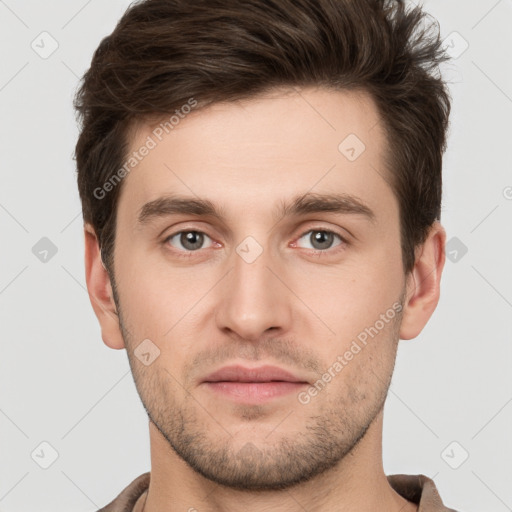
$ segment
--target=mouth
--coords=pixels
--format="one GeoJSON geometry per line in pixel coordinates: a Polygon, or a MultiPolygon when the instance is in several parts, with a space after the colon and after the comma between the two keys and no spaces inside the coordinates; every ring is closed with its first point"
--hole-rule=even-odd
{"type": "Polygon", "coordinates": [[[295,392],[296,393],[303,387],[309,385],[306,380],[278,367],[268,365],[255,368],[247,368],[240,366],[227,366],[207,376],[202,382],[211,392],[241,403],[260,403],[295,392]]]}

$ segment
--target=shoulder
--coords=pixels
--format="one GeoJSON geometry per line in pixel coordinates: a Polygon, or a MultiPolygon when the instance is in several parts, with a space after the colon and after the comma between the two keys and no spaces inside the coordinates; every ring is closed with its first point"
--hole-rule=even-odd
{"type": "Polygon", "coordinates": [[[117,497],[107,505],[99,510],[97,512],[132,512],[134,506],[138,499],[149,487],[150,475],[150,471],[139,476],[123,489],[117,497]]]}
{"type": "Polygon", "coordinates": [[[446,507],[443,503],[436,486],[433,480],[422,474],[416,475],[395,474],[387,476],[388,481],[394,490],[406,499],[420,506],[419,510],[422,512],[458,512],[453,509],[446,507]]]}

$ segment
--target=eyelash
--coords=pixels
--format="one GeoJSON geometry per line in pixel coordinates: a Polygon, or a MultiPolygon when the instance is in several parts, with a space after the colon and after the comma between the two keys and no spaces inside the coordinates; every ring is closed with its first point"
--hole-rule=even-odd
{"type": "MultiPolygon", "coordinates": [[[[301,239],[308,234],[316,232],[320,232],[333,235],[340,240],[340,244],[328,249],[323,250],[315,249],[306,249],[310,255],[316,256],[331,255],[336,254],[340,251],[344,250],[348,244],[348,241],[341,235],[333,230],[316,227],[308,230],[299,236],[297,240],[301,239]]],[[[168,245],[170,240],[179,235],[186,233],[196,233],[204,235],[214,241],[211,237],[202,231],[191,229],[185,229],[174,233],[166,237],[163,241],[163,245],[168,245]]],[[[183,250],[172,248],[171,250],[179,257],[188,258],[192,257],[202,249],[200,249],[193,251],[187,250],[183,250]]]]}

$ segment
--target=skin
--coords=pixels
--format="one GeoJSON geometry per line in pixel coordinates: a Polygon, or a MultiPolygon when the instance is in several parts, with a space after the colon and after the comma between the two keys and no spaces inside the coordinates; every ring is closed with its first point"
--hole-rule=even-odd
{"type": "MultiPolygon", "coordinates": [[[[415,268],[404,276],[401,257],[398,202],[385,178],[389,172],[385,167],[386,136],[373,101],[366,93],[312,89],[283,89],[241,102],[221,103],[191,113],[139,163],[123,182],[118,208],[114,262],[116,302],[110,278],[103,265],[93,227],[85,225],[87,287],[107,345],[114,349],[126,348],[139,394],[148,413],[151,448],[151,481],[144,512],[168,510],[230,511],[414,511],[418,507],[399,496],[389,485],[382,467],[383,406],[391,378],[399,339],[412,339],[420,333],[438,304],[446,233],[437,221],[424,244],[417,249],[415,268]],[[401,299],[403,311],[381,329],[308,404],[302,404],[294,392],[256,405],[236,402],[207,388],[201,379],[228,363],[252,367],[268,364],[279,366],[314,384],[361,333],[401,299]],[[342,192],[356,196],[376,213],[374,223],[361,214],[325,212],[276,219],[275,206],[305,192],[323,193],[342,192]],[[208,199],[222,209],[224,220],[188,214],[165,215],[140,224],[137,219],[144,204],[169,194],[208,199]],[[352,163],[337,148],[351,132],[364,142],[366,150],[352,163]],[[150,339],[161,354],[147,367],[133,353],[144,339],[150,339]],[[250,264],[235,250],[250,235],[264,251],[250,264]],[[176,233],[195,230],[208,236],[195,252],[176,233]],[[310,235],[327,230],[342,236],[319,248],[310,235]]],[[[142,123],[131,134],[131,151],[141,147],[152,129],[142,123]]]]}

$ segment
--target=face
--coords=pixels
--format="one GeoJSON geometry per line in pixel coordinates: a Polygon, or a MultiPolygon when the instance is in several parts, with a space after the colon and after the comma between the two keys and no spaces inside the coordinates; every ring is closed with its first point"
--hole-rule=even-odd
{"type": "Polygon", "coordinates": [[[400,245],[398,203],[386,180],[388,172],[384,167],[386,139],[373,101],[363,93],[307,89],[300,92],[289,90],[236,103],[219,104],[189,114],[159,142],[148,125],[141,125],[131,139],[131,152],[139,149],[151,136],[157,143],[123,181],[118,210],[114,264],[117,305],[122,333],[139,394],[152,422],[175,450],[194,470],[213,481],[232,487],[256,490],[283,488],[311,478],[338,464],[364,435],[382,409],[394,365],[405,286],[400,245]],[[227,366],[234,369],[211,376],[227,366]],[[276,366],[288,375],[275,373],[276,366]]]}

